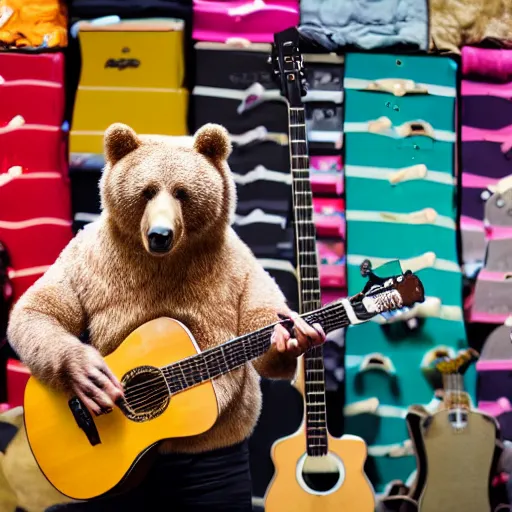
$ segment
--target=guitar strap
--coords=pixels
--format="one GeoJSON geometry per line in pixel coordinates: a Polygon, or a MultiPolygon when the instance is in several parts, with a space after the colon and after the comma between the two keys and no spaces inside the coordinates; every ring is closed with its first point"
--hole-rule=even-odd
{"type": "MultiPolygon", "coordinates": [[[[458,262],[455,197],[456,189],[454,162],[456,71],[453,61],[447,58],[424,56],[371,55],[371,67],[367,66],[370,56],[348,53],[345,62],[345,79],[353,85],[358,80],[368,80],[373,83],[391,77],[408,80],[423,87],[435,86],[425,94],[406,94],[398,97],[389,92],[379,92],[353,87],[345,90],[345,167],[346,171],[347,267],[348,294],[356,293],[364,286],[359,266],[366,257],[372,262],[376,274],[378,265],[397,257],[419,274],[437,307],[418,309],[424,317],[383,325],[375,320],[347,331],[346,346],[346,400],[348,404],[375,397],[380,401],[379,411],[390,407],[406,409],[410,404],[426,404],[432,399],[432,389],[420,371],[425,349],[434,340],[443,340],[443,344],[456,350],[466,343],[462,311],[462,277],[458,262]],[[361,378],[360,364],[347,364],[370,353],[384,354],[390,358],[396,371],[396,389],[391,393],[388,371],[371,371],[361,378]],[[386,136],[386,129],[402,133],[398,138],[386,136]],[[377,119],[384,125],[378,130],[371,122],[377,119]],[[436,137],[436,133],[453,134],[449,137],[436,137]],[[366,123],[366,131],[358,129],[366,123]],[[409,125],[411,132],[402,131],[409,125]],[[447,311],[460,313],[447,315],[447,311]]],[[[400,444],[409,437],[402,415],[381,415],[378,422],[354,422],[354,428],[346,433],[362,436],[372,448],[400,444]]],[[[409,455],[393,458],[382,455],[386,450],[369,450],[373,467],[372,482],[377,492],[384,491],[389,475],[405,482],[415,468],[415,458],[409,455]]],[[[472,379],[468,374],[468,388],[472,390],[472,379]]]]}

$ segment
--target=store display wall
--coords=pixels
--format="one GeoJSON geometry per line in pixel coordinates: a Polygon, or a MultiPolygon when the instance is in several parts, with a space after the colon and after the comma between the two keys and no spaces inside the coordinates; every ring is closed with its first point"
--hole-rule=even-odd
{"type": "MultiPolygon", "coordinates": [[[[346,360],[346,405],[374,397],[379,401],[375,422],[361,420],[357,415],[346,419],[347,432],[363,436],[369,445],[370,476],[378,491],[383,491],[391,474],[405,482],[416,466],[413,454],[389,458],[389,447],[402,444],[409,438],[404,418],[407,407],[412,403],[429,404],[435,391],[424,377],[421,369],[431,362],[437,349],[448,350],[451,356],[467,345],[462,312],[462,279],[457,251],[455,150],[456,136],[455,113],[457,64],[449,58],[427,56],[347,54],[345,62],[345,118],[344,129],[346,192],[348,293],[352,295],[362,288],[359,266],[366,257],[375,262],[397,258],[414,268],[424,284],[428,297],[422,309],[432,302],[432,311],[412,324],[383,325],[373,322],[348,330],[346,360]],[[372,84],[391,77],[400,85],[399,79],[411,81],[413,87],[426,89],[428,94],[399,96],[372,90],[372,84]],[[407,135],[397,136],[402,129],[407,135]]],[[[468,385],[473,388],[475,382],[467,377],[468,385]]]]}
{"type": "MultiPolygon", "coordinates": [[[[338,23],[327,2],[174,0],[128,1],[73,1],[66,6],[55,1],[56,13],[42,34],[30,30],[26,40],[18,37],[15,23],[4,25],[0,59],[0,240],[9,253],[8,275],[14,301],[47,270],[73,235],[101,213],[98,185],[103,167],[102,132],[113,122],[126,122],[140,134],[187,137],[206,122],[222,123],[230,133],[233,147],[229,162],[237,188],[238,201],[233,227],[283,290],[292,308],[298,307],[287,109],[268,62],[274,33],[294,25],[316,42],[303,50],[309,92],[304,98],[323,303],[360,292],[364,284],[358,267],[368,257],[375,266],[398,258],[422,278],[428,299],[408,320],[384,324],[377,321],[331,334],[324,350],[331,431],[360,435],[367,443],[369,456],[366,471],[376,491],[382,493],[392,480],[407,481],[417,466],[413,452],[403,449],[400,456],[389,456],[394,449],[404,447],[409,436],[403,416],[411,404],[433,405],[439,384],[431,379],[429,364],[442,354],[453,356],[469,345],[483,349],[479,363],[465,376],[465,384],[475,404],[501,422],[505,439],[512,439],[508,421],[512,399],[507,380],[511,358],[510,346],[512,218],[509,205],[512,195],[512,52],[504,43],[512,14],[507,3],[499,21],[483,7],[481,22],[454,29],[450,19],[460,7],[419,0],[407,3],[415,14],[404,25],[401,10],[390,12],[384,26],[401,26],[395,37],[377,37],[369,15],[357,17],[350,2],[345,6],[350,23],[338,23]],[[379,406],[373,411],[358,411],[357,404],[376,398],[379,406]],[[76,91],[68,73],[76,68],[76,91]],[[94,19],[102,16],[114,17],[99,23],[94,19]],[[333,21],[325,23],[326,11],[333,21]]],[[[302,397],[290,383],[263,380],[264,404],[262,419],[251,441],[254,496],[259,504],[274,472],[269,453],[274,441],[297,430],[302,416],[302,397]]],[[[27,373],[5,348],[0,350],[0,401],[19,406],[27,373]],[[2,376],[10,357],[10,381],[2,376]]]]}

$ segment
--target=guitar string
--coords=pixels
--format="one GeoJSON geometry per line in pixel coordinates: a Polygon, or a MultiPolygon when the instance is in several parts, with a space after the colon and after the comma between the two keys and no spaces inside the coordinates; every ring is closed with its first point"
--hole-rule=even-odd
{"type": "Polygon", "coordinates": [[[465,394],[463,384],[463,378],[461,372],[457,370],[454,370],[444,375],[445,399],[446,406],[450,408],[465,408],[469,407],[465,398],[465,394]]]}
{"type": "MultiPolygon", "coordinates": [[[[189,364],[185,367],[179,367],[173,368],[172,365],[164,370],[165,376],[180,384],[180,386],[173,394],[201,383],[201,381],[190,384],[186,379],[187,370],[193,371],[187,375],[193,375],[198,368],[194,368],[189,364]]],[[[158,403],[158,401],[150,400],[159,395],[162,396],[169,395],[166,384],[165,389],[148,394],[144,391],[142,399],[133,400],[140,397],[140,392],[136,394],[132,393],[129,397],[128,405],[134,407],[146,405],[147,406],[153,405],[158,403]]],[[[337,319],[330,320],[328,323],[324,322],[325,328],[338,327],[340,319],[348,320],[343,309],[337,319]]],[[[240,366],[247,362],[244,354],[237,350],[231,357],[243,355],[238,365],[240,366]]],[[[268,343],[268,339],[257,341],[255,348],[264,348],[268,343]]],[[[206,376],[206,380],[210,380],[208,375],[214,372],[216,368],[210,369],[206,365],[204,368],[206,376]]],[[[139,387],[146,386],[151,381],[161,380],[158,377],[136,385],[139,387]]],[[[219,357],[213,362],[217,364],[216,369],[222,370],[220,363],[222,362],[219,357]]],[[[172,384],[167,381],[172,389],[172,384]]],[[[202,362],[208,364],[208,360],[202,362]]],[[[134,386],[128,390],[134,389],[134,386]]],[[[201,375],[196,373],[196,375],[203,376],[201,375]]]]}
{"type": "MultiPolygon", "coordinates": [[[[197,372],[197,356],[203,356],[209,352],[205,351],[194,356],[186,363],[174,363],[160,369],[166,374],[166,384],[165,389],[157,390],[148,394],[143,388],[151,388],[150,383],[161,380],[160,376],[153,378],[141,383],[136,384],[128,388],[127,392],[139,387],[139,393],[132,393],[127,400],[126,395],[124,401],[130,408],[139,407],[150,407],[158,404],[162,397],[170,395],[167,386],[172,387],[172,382],[167,381],[168,377],[180,383],[180,388],[170,394],[172,395],[201,383],[201,381],[190,384],[186,381],[185,371],[190,370],[189,376],[197,372]],[[196,361],[195,368],[190,364],[196,361]]],[[[338,327],[341,321],[349,321],[342,303],[331,308],[331,313],[334,317],[337,312],[336,318],[327,319],[323,323],[324,329],[328,330],[338,327]]],[[[244,347],[236,346],[236,350],[231,356],[243,355],[238,366],[241,366],[246,363],[244,347]]],[[[269,342],[268,338],[262,339],[256,338],[256,343],[251,349],[264,348],[269,342]]],[[[227,363],[223,361],[224,357],[219,350],[217,361],[213,362],[218,364],[217,369],[222,370],[220,363],[223,362],[227,369],[227,363]]],[[[205,364],[205,373],[209,374],[214,373],[208,367],[208,361],[203,359],[202,363],[205,364]]],[[[251,336],[248,336],[243,343],[250,341],[251,336]]],[[[214,353],[216,346],[211,353],[214,353]]],[[[202,377],[200,374],[195,374],[202,377]]],[[[213,378],[220,375],[215,375],[213,378]]]]}
{"type": "MultiPolygon", "coordinates": [[[[203,359],[208,356],[213,355],[220,361],[223,356],[219,346],[217,346],[183,360],[180,362],[176,362],[164,367],[160,368],[160,370],[169,372],[167,374],[176,377],[178,381],[183,376],[183,372],[190,370],[189,376],[199,369],[198,364],[200,359],[204,365],[209,363],[203,359]]],[[[263,343],[268,344],[267,338],[259,339],[264,334],[260,332],[257,335],[251,334],[232,340],[231,343],[236,342],[231,347],[235,347],[236,351],[235,356],[241,355],[245,358],[248,350],[251,350],[252,346],[246,347],[247,342],[256,341],[256,347],[263,343]]],[[[348,322],[348,320],[345,309],[342,304],[333,303],[330,309],[331,318],[328,318],[322,321],[323,328],[328,331],[333,328],[337,328],[342,321],[348,322]]],[[[137,384],[134,384],[126,389],[130,391],[139,388],[147,387],[147,385],[160,380],[160,375],[137,384]]],[[[230,341],[223,345],[225,354],[229,350],[230,346],[230,341]]],[[[266,328],[269,335],[273,325],[266,328]]],[[[183,381],[187,386],[188,383],[183,381]]]]}
{"type": "MultiPolygon", "coordinates": [[[[182,360],[163,367],[159,370],[166,370],[175,371],[181,374],[182,370],[191,370],[193,371],[197,369],[197,361],[193,360],[203,359],[217,352],[220,358],[222,356],[221,346],[226,353],[232,346],[237,349],[241,348],[242,355],[245,356],[248,348],[250,350],[252,346],[246,347],[246,342],[267,343],[267,339],[260,339],[265,334],[270,334],[275,324],[284,322],[278,322],[262,329],[265,330],[255,333],[251,333],[234,339],[200,353],[191,356],[182,360]]],[[[327,313],[331,316],[321,321],[326,330],[337,328],[340,322],[348,322],[348,318],[344,307],[341,303],[337,305],[336,301],[327,306],[327,313]]],[[[150,383],[159,380],[161,376],[130,386],[130,390],[145,386],[150,383]]]]}

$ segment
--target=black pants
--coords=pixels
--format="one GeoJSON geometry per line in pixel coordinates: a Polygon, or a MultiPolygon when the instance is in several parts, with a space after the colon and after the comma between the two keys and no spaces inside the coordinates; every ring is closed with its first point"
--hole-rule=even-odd
{"type": "Polygon", "coordinates": [[[128,493],[110,498],[75,504],[52,507],[46,512],[121,512],[130,511],[151,512],[156,511],[183,512],[221,511],[230,512],[252,512],[248,443],[246,441],[238,445],[205,453],[188,455],[180,454],[161,455],[141,485],[128,493]]]}

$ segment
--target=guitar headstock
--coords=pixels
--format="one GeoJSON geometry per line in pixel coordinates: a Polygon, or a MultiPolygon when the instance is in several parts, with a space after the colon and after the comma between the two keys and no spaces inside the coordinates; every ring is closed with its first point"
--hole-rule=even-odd
{"type": "Polygon", "coordinates": [[[410,307],[425,300],[424,289],[423,285],[418,277],[409,270],[401,274],[394,275],[389,277],[379,277],[372,271],[372,267],[369,260],[365,260],[361,265],[360,269],[362,275],[369,279],[362,292],[351,298],[351,303],[355,313],[359,320],[367,320],[377,315],[410,307]]]}
{"type": "Polygon", "coordinates": [[[274,43],[272,46],[272,53],[269,61],[273,68],[274,77],[281,90],[281,94],[288,100],[290,107],[302,107],[302,102],[301,98],[307,94],[307,83],[304,71],[303,60],[299,47],[300,36],[296,28],[293,27],[274,34],[274,43]]]}
{"type": "Polygon", "coordinates": [[[434,363],[436,368],[442,375],[453,374],[464,374],[471,364],[479,358],[479,353],[475,350],[471,348],[468,348],[456,357],[451,359],[449,358],[442,358],[434,363]]]}

